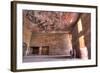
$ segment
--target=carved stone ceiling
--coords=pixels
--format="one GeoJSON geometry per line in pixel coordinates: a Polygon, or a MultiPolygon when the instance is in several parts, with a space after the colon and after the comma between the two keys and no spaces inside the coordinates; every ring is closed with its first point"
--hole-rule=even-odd
{"type": "MultiPolygon", "coordinates": [[[[30,27],[31,25],[31,31],[34,32],[66,32],[70,30],[75,24],[77,21],[79,17],[79,13],[73,12],[65,12],[51,11],[41,11],[27,10],[23,10],[24,17],[32,23],[33,24],[29,24],[30,27]]],[[[26,22],[25,20],[24,22],[26,22]]]]}

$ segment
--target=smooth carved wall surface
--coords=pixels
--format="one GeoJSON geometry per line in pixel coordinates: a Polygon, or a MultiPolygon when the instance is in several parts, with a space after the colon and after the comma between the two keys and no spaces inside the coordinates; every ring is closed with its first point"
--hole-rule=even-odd
{"type": "Polygon", "coordinates": [[[48,34],[33,34],[31,39],[31,43],[30,46],[40,46],[38,47],[43,46],[49,46],[49,55],[70,55],[70,52],[71,50],[68,45],[68,40],[66,39],[68,39],[67,35],[69,34],[52,34],[46,33],[48,34]]]}

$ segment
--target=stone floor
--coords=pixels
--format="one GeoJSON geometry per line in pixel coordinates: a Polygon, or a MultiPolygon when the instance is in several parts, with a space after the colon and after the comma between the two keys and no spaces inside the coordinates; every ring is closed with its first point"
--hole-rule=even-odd
{"type": "Polygon", "coordinates": [[[69,56],[64,56],[66,55],[58,56],[60,55],[50,56],[49,56],[44,55],[40,56],[35,55],[37,56],[33,55],[32,55],[30,56],[24,56],[23,58],[23,62],[38,62],[51,61],[64,61],[68,59],[73,59],[69,56]]]}

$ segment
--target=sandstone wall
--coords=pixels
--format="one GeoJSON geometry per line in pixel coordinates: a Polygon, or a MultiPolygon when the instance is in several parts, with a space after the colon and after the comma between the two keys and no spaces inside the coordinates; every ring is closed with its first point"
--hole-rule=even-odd
{"type": "Polygon", "coordinates": [[[80,48],[79,42],[79,38],[82,36],[84,36],[85,44],[86,48],[87,46],[88,52],[88,57],[90,60],[91,56],[91,51],[90,53],[91,49],[91,14],[87,13],[83,13],[83,15],[82,13],[80,17],[82,21],[82,30],[79,34],[78,32],[77,23],[76,25],[73,29],[72,34],[72,41],[73,47],[76,51],[76,54],[77,58],[80,58],[80,52],[79,48],[80,48]]]}
{"type": "Polygon", "coordinates": [[[33,34],[32,37],[31,42],[31,46],[49,46],[49,55],[70,55],[70,49],[68,45],[68,39],[67,41],[68,37],[68,34],[61,34],[63,33],[59,34],[53,34],[55,33],[51,34],[47,33],[48,34],[33,34]]]}

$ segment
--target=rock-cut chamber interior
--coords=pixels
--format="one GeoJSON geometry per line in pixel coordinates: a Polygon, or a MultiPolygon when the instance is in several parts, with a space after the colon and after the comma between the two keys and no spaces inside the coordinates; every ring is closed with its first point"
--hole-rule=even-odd
{"type": "Polygon", "coordinates": [[[90,59],[91,57],[91,45],[90,47],[91,41],[91,14],[87,13],[65,12],[61,12],[39,11],[27,10],[23,10],[23,20],[24,18],[23,25],[23,56],[33,56],[40,55],[38,56],[42,55],[51,56],[69,56],[75,58],[90,59]]]}

